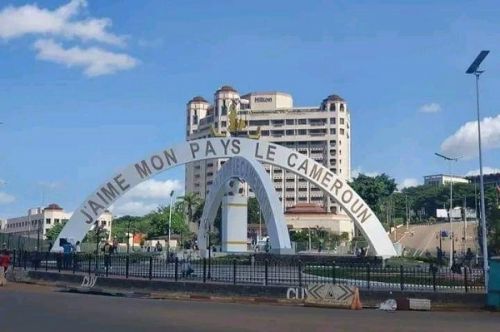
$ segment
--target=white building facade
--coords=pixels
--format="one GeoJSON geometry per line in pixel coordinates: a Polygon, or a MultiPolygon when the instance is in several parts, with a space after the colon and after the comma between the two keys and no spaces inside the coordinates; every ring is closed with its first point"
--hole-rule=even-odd
{"type": "MultiPolygon", "coordinates": [[[[302,107],[294,107],[292,95],[280,92],[255,92],[241,95],[231,86],[223,86],[215,92],[213,103],[209,103],[205,98],[198,96],[187,102],[187,114],[186,139],[190,140],[218,135],[229,135],[230,120],[228,116],[230,105],[234,104],[240,119],[245,121],[246,127],[239,131],[240,135],[255,137],[260,135],[259,139],[278,144],[297,151],[319,162],[343,179],[349,180],[351,176],[351,134],[350,113],[345,100],[337,95],[331,95],[321,101],[320,106],[302,107]]],[[[283,211],[299,203],[313,203],[319,205],[327,212],[342,214],[340,208],[317,187],[299,176],[275,166],[265,165],[266,170],[270,175],[281,201],[283,211]]],[[[198,193],[203,199],[208,192],[217,171],[226,160],[216,159],[186,165],[185,191],[198,193]]],[[[251,189],[244,187],[244,191],[251,195],[251,189]]]]}
{"type": "Polygon", "coordinates": [[[440,174],[436,174],[438,175],[432,175],[424,176],[424,185],[433,185],[437,186],[444,185],[452,183],[454,184],[458,183],[462,183],[466,184],[469,183],[469,180],[463,177],[450,175],[440,174]]]}
{"type": "MultiPolygon", "coordinates": [[[[63,208],[56,204],[51,204],[44,208],[33,208],[29,209],[27,215],[11,218],[4,221],[0,231],[2,233],[20,235],[28,237],[37,238],[39,235],[42,240],[46,238],[47,231],[56,225],[67,222],[71,218],[71,213],[65,212],[63,208]]],[[[110,239],[111,235],[113,215],[108,211],[104,212],[98,220],[100,226],[108,232],[110,239]]]]}

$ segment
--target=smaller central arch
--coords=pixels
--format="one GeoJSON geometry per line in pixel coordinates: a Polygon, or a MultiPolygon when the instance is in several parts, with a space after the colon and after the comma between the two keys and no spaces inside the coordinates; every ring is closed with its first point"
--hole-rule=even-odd
{"type": "Polygon", "coordinates": [[[226,190],[226,184],[233,179],[241,179],[247,182],[253,190],[261,209],[270,239],[271,247],[271,251],[277,253],[291,253],[292,251],[288,230],[286,224],[284,215],[281,209],[281,203],[276,193],[272,182],[262,164],[256,160],[248,159],[244,157],[233,157],[226,162],[219,171],[210,188],[209,194],[206,198],[198,232],[198,244],[203,256],[206,251],[208,243],[208,232],[213,227],[218,208],[226,190]]]}

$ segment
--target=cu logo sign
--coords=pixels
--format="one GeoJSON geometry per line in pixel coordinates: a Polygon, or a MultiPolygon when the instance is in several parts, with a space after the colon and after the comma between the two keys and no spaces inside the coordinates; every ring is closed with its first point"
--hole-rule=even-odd
{"type": "Polygon", "coordinates": [[[97,280],[97,276],[84,276],[81,286],[82,287],[93,288],[95,285],[97,280]]]}

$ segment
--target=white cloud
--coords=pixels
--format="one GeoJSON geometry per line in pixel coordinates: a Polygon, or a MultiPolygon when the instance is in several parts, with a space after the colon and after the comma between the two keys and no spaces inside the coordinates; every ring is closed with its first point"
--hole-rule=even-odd
{"type": "Polygon", "coordinates": [[[436,113],[441,111],[441,106],[437,103],[434,102],[426,104],[422,105],[419,109],[419,112],[426,113],[436,113]]]}
{"type": "Polygon", "coordinates": [[[177,180],[167,180],[163,181],[152,179],[150,179],[136,186],[128,192],[112,206],[110,208],[113,214],[120,216],[123,215],[129,215],[142,216],[154,210],[161,205],[168,205],[170,202],[170,194],[173,189],[175,192],[175,196],[179,196],[183,194],[184,186],[182,182],[177,180]]]}
{"type": "MultiPolygon", "coordinates": [[[[488,166],[484,167],[483,168],[483,174],[493,174],[500,173],[500,168],[486,167],[488,166]]],[[[479,175],[480,171],[479,169],[475,169],[477,170],[472,170],[466,173],[466,176],[474,176],[479,175]]]]}
{"type": "Polygon", "coordinates": [[[68,3],[51,11],[47,9],[41,8],[34,4],[30,4],[18,7],[8,6],[0,11],[0,38],[6,40],[22,37],[26,35],[42,35],[55,37],[76,38],[86,41],[94,41],[116,45],[124,45],[124,38],[106,31],[112,24],[111,20],[107,18],[95,18],[89,17],[84,19],[76,20],[75,17],[79,16],[87,6],[87,0],[73,0],[68,3]]]}
{"type": "Polygon", "coordinates": [[[353,179],[356,178],[361,174],[371,177],[375,177],[381,174],[380,172],[372,171],[365,171],[361,168],[363,167],[357,167],[351,171],[351,176],[353,179]]]}
{"type": "Polygon", "coordinates": [[[398,189],[401,190],[405,188],[418,186],[420,184],[419,180],[418,180],[414,178],[406,178],[399,184],[398,185],[398,189]]]}
{"type": "Polygon", "coordinates": [[[15,201],[15,197],[9,194],[4,192],[0,192],[0,205],[4,205],[9,204],[15,201]]]}
{"type": "Polygon", "coordinates": [[[108,74],[121,70],[131,69],[137,65],[138,61],[126,54],[107,51],[98,47],[92,47],[84,49],[79,47],[74,47],[66,49],[61,45],[51,40],[37,40],[34,45],[37,52],[37,58],[65,65],[69,67],[83,67],[85,75],[92,77],[108,74]]]}
{"type": "Polygon", "coordinates": [[[118,204],[118,203],[111,208],[113,215],[120,216],[128,215],[135,216],[142,216],[147,214],[157,209],[159,205],[154,203],[147,203],[140,201],[129,201],[131,202],[126,202],[122,204],[118,204]]]}
{"type": "Polygon", "coordinates": [[[125,37],[116,35],[108,31],[112,24],[111,20],[107,18],[96,18],[86,15],[87,0],[72,0],[66,4],[52,10],[40,7],[36,4],[29,4],[17,7],[7,6],[0,10],[0,40],[8,41],[26,36],[33,36],[37,38],[33,45],[37,52],[37,58],[65,65],[69,67],[82,67],[86,76],[92,77],[114,73],[118,71],[130,69],[136,66],[140,62],[127,54],[114,52],[95,46],[87,45],[91,42],[117,46],[125,46],[125,37]],[[85,46],[64,47],[61,41],[86,42],[85,46]]]}
{"type": "MultiPolygon", "coordinates": [[[[477,124],[476,120],[466,123],[462,126],[452,135],[445,139],[441,146],[441,150],[446,154],[455,157],[461,157],[465,159],[472,159],[478,155],[477,124]]],[[[500,114],[495,117],[488,117],[481,120],[481,126],[482,146],[483,150],[496,149],[500,148],[500,114]]]]}

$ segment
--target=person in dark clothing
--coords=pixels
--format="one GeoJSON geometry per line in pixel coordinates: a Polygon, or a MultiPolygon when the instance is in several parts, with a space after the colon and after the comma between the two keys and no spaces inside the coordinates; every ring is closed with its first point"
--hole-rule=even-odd
{"type": "Polygon", "coordinates": [[[106,269],[112,268],[111,267],[111,254],[113,250],[113,248],[110,244],[109,242],[106,242],[102,249],[102,250],[104,254],[104,264],[106,269]]]}

